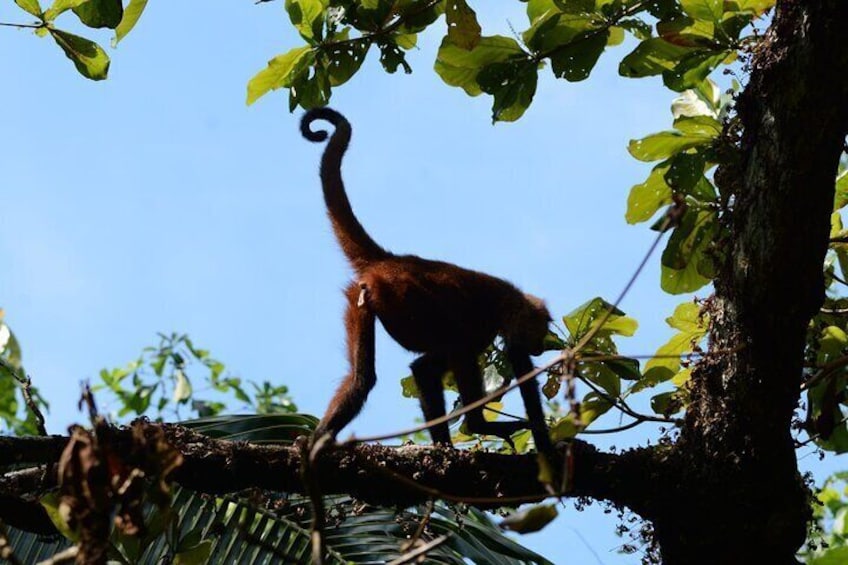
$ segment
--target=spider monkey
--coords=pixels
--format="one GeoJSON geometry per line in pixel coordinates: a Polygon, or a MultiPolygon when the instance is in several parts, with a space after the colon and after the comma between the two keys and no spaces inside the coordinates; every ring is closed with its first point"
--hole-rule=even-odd
{"type": "MultiPolygon", "coordinates": [[[[351,125],[343,115],[329,108],[310,109],[301,120],[301,134],[312,142],[324,142],[329,134],[323,130],[312,131],[311,126],[315,120],[325,120],[335,127],[321,159],[320,172],[324,198],[336,238],[355,272],[355,280],[346,288],[347,306],[345,321],[350,371],[338,388],[314,434],[315,439],[328,435],[332,438],[358,414],[376,381],[374,361],[375,318],[379,319],[390,336],[404,348],[421,354],[411,365],[424,417],[428,422],[446,414],[442,377],[448,370],[453,372],[462,402],[468,405],[484,396],[483,380],[477,363],[478,355],[499,335],[504,339],[508,358],[515,373],[520,376],[534,369],[529,356],[541,354],[551,318],[543,300],[521,292],[506,281],[448,263],[424,259],[414,255],[396,255],[384,249],[372,239],[353,213],[341,176],[341,162],[351,139],[351,125]]],[[[466,414],[466,425],[470,432],[508,438],[513,432],[530,428],[538,451],[552,457],[553,449],[544,418],[537,380],[532,378],[519,386],[529,421],[491,422],[484,419],[481,407],[466,414]]],[[[447,422],[429,427],[434,443],[452,445],[447,422]]]]}

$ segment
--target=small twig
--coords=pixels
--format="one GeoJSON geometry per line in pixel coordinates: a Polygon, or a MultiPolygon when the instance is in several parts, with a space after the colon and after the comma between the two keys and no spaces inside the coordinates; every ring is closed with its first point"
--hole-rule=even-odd
{"type": "Polygon", "coordinates": [[[839,276],[832,272],[828,274],[831,278],[842,284],[846,286],[848,286],[848,281],[847,281],[839,276]]]}
{"type": "Polygon", "coordinates": [[[12,27],[22,29],[39,29],[46,26],[43,24],[22,24],[12,23],[0,22],[0,26],[7,27],[12,27]]]}
{"type": "Polygon", "coordinates": [[[848,365],[848,355],[838,358],[825,365],[815,374],[806,381],[800,385],[801,392],[808,390],[820,382],[835,374],[840,369],[848,365]]]}
{"type": "MultiPolygon", "coordinates": [[[[796,441],[795,444],[796,449],[803,447],[813,442],[821,437],[821,433],[818,432],[811,435],[808,439],[801,442],[796,441]]],[[[834,428],[844,423],[848,422],[848,416],[842,417],[842,419],[835,423],[834,428]]]]}
{"type": "Polygon", "coordinates": [[[388,563],[388,565],[402,565],[416,561],[421,557],[425,556],[428,552],[438,547],[446,542],[451,536],[446,534],[440,536],[421,546],[413,550],[406,553],[399,558],[388,563]]]}
{"type": "Polygon", "coordinates": [[[634,410],[621,398],[616,398],[609,394],[587,378],[575,372],[575,376],[592,389],[595,393],[621,411],[635,419],[645,422],[656,422],[673,424],[677,425],[682,424],[682,420],[678,419],[647,415],[639,413],[634,410]]]}
{"type": "Polygon", "coordinates": [[[637,419],[625,425],[612,428],[603,429],[595,430],[585,429],[578,432],[581,434],[591,434],[600,435],[620,432],[626,430],[631,429],[640,425],[647,422],[647,420],[637,419]]]}
{"type": "Polygon", "coordinates": [[[504,411],[493,408],[488,406],[484,406],[484,410],[502,416],[515,420],[527,422],[527,419],[504,411]]]}
{"type": "Polygon", "coordinates": [[[434,502],[432,498],[427,503],[424,514],[421,519],[415,532],[410,539],[402,544],[402,550],[405,551],[416,546],[430,521],[431,516],[434,508],[434,502]]]}
{"type": "Polygon", "coordinates": [[[18,369],[12,366],[7,360],[0,358],[0,365],[13,375],[16,381],[20,384],[23,397],[26,405],[36,419],[36,427],[39,435],[44,436],[48,435],[46,428],[44,416],[34,399],[32,395],[32,382],[30,376],[24,374],[18,369]]]}

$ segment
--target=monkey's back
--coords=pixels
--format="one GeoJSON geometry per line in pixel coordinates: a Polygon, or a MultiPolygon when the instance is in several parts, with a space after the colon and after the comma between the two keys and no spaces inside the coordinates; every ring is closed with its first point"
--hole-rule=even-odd
{"type": "Polygon", "coordinates": [[[371,264],[359,274],[359,281],[367,285],[368,303],[387,331],[399,344],[410,351],[436,353],[447,355],[475,354],[483,350],[502,329],[504,312],[514,301],[523,299],[520,291],[508,282],[486,274],[462,268],[449,263],[424,259],[413,255],[391,257],[371,264]]]}

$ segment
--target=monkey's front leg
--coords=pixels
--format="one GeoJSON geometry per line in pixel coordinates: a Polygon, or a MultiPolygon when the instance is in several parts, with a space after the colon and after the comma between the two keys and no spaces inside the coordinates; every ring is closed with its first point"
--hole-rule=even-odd
{"type": "MultiPolygon", "coordinates": [[[[519,385],[520,391],[525,407],[531,431],[533,436],[537,451],[545,455],[550,461],[554,461],[554,449],[545,420],[537,378],[535,377],[519,385]]],[[[534,370],[532,362],[529,355],[521,351],[508,348],[507,353],[516,379],[534,370]]]]}
{"type": "Polygon", "coordinates": [[[338,387],[321,421],[313,434],[316,439],[328,434],[334,438],[360,411],[364,404],[368,394],[376,382],[375,363],[375,316],[366,300],[362,298],[363,292],[358,284],[351,284],[346,291],[348,302],[345,318],[347,337],[347,347],[350,371],[338,387]]]}

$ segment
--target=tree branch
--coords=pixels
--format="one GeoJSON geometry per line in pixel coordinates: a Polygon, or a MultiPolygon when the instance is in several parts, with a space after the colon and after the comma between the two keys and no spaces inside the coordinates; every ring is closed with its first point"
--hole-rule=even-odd
{"type": "MultiPolygon", "coordinates": [[[[347,493],[369,503],[387,506],[400,506],[425,502],[431,497],[425,489],[434,489],[456,500],[468,500],[480,508],[493,508],[525,501],[539,501],[549,496],[538,478],[536,454],[516,455],[412,445],[394,448],[371,444],[329,447],[322,452],[311,467],[323,494],[347,493]],[[363,471],[377,466],[411,481],[393,480],[385,473],[363,471]]],[[[294,493],[305,493],[300,473],[301,455],[296,446],[264,445],[213,439],[177,425],[145,423],[145,434],[152,434],[161,427],[170,444],[183,455],[183,463],[170,477],[184,487],[203,493],[220,494],[255,488],[294,493]]],[[[649,511],[643,501],[653,466],[654,450],[648,447],[618,454],[604,453],[583,441],[573,441],[572,446],[573,467],[572,490],[564,496],[591,498],[629,505],[636,512],[649,511]]],[[[45,437],[0,438],[0,464],[11,461],[33,464],[54,463],[68,441],[67,437],[45,437]]],[[[57,479],[52,471],[42,478],[33,471],[28,470],[0,477],[0,497],[17,497],[53,487],[57,479]]],[[[111,451],[132,463],[132,429],[114,427],[111,451]]],[[[2,504],[0,518],[6,517],[2,504]]]]}

